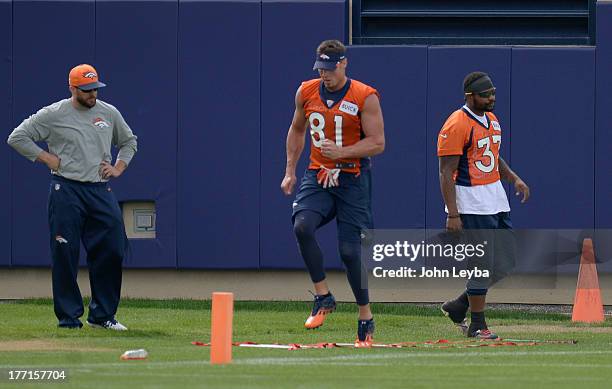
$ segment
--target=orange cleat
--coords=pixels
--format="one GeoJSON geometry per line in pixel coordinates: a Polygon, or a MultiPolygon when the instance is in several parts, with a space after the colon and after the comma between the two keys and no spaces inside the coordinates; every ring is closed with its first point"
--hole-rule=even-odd
{"type": "Polygon", "coordinates": [[[324,322],[327,315],[335,310],[336,306],[336,302],[333,296],[330,292],[329,294],[325,296],[315,295],[314,304],[312,311],[310,315],[307,319],[304,325],[306,329],[314,329],[322,326],[324,322]]]}
{"type": "Polygon", "coordinates": [[[371,336],[367,336],[365,341],[361,341],[358,339],[356,339],[354,345],[355,348],[371,348],[372,346],[373,340],[371,336]]]}

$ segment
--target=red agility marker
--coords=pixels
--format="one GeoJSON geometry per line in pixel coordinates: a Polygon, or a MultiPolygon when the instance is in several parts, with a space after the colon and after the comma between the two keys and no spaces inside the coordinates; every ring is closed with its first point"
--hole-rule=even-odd
{"type": "Polygon", "coordinates": [[[233,293],[215,292],[212,297],[211,326],[211,341],[210,364],[224,364],[231,363],[232,359],[232,332],[233,310],[233,293]]]}
{"type": "MultiPolygon", "coordinates": [[[[521,346],[535,346],[543,344],[577,344],[576,340],[569,339],[565,340],[535,340],[513,339],[500,339],[491,340],[459,340],[455,341],[442,339],[416,342],[404,342],[387,344],[373,343],[367,348],[419,348],[436,349],[459,348],[491,347],[510,346],[520,347],[521,346]]],[[[274,349],[283,349],[291,351],[311,349],[356,348],[355,343],[332,343],[328,342],[313,344],[300,344],[296,343],[286,344],[261,344],[253,342],[234,342],[232,346],[239,347],[244,347],[274,349]]],[[[208,343],[195,341],[191,343],[197,346],[212,346],[208,343]]]]}

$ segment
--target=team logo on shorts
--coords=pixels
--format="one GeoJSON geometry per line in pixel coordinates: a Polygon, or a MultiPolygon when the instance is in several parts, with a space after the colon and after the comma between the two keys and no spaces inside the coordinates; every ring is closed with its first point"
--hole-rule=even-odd
{"type": "Polygon", "coordinates": [[[61,244],[63,243],[64,244],[68,243],[68,242],[65,238],[60,235],[57,235],[55,238],[56,241],[61,244]]]}
{"type": "Polygon", "coordinates": [[[54,187],[55,191],[58,191],[60,189],[61,185],[56,183],[54,187]]]}
{"type": "Polygon", "coordinates": [[[93,124],[97,127],[101,129],[110,127],[110,125],[105,121],[101,118],[98,117],[93,120],[93,124]]]}
{"type": "Polygon", "coordinates": [[[83,77],[86,78],[93,79],[97,77],[96,73],[92,72],[85,72],[87,73],[83,73],[83,77]]]}

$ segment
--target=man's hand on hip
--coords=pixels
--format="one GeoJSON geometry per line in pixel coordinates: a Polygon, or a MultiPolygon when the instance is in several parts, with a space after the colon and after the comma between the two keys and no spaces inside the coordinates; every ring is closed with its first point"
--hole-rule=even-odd
{"type": "Polygon", "coordinates": [[[45,151],[43,151],[38,155],[37,160],[43,163],[52,171],[57,172],[59,169],[61,162],[60,158],[56,155],[49,153],[45,151]]]}
{"type": "Polygon", "coordinates": [[[123,172],[124,171],[120,169],[115,166],[112,165],[106,161],[102,161],[100,165],[99,173],[101,178],[106,179],[119,177],[123,172]]]}

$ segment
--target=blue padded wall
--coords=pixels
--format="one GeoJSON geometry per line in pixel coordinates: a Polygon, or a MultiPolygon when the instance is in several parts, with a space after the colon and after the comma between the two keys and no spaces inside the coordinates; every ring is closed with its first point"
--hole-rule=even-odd
{"type": "Polygon", "coordinates": [[[511,81],[510,83],[511,51],[510,47],[430,47],[428,59],[427,120],[427,165],[426,169],[427,191],[426,207],[427,211],[427,228],[440,228],[444,226],[445,220],[444,204],[440,191],[438,174],[437,139],[440,130],[445,121],[451,113],[463,106],[463,78],[472,71],[483,71],[490,75],[497,89],[495,113],[499,120],[502,128],[502,148],[500,154],[507,162],[511,164],[509,149],[511,130],[510,103],[511,81]]]}
{"type": "Polygon", "coordinates": [[[349,73],[356,78],[377,88],[381,96],[381,104],[385,125],[385,133],[386,143],[385,152],[373,159],[373,200],[372,208],[375,228],[388,229],[425,228],[426,182],[425,178],[426,142],[426,107],[427,75],[427,47],[423,46],[400,47],[362,46],[352,46],[349,51],[349,73]],[[380,67],[385,69],[383,74],[380,67]]]}
{"type": "Polygon", "coordinates": [[[523,228],[594,228],[594,160],[595,48],[512,48],[512,167],[530,186],[533,197],[523,206],[512,196],[511,204],[514,224],[523,228]]]}
{"type": "Polygon", "coordinates": [[[596,54],[596,109],[595,132],[595,228],[612,228],[612,189],[612,181],[611,177],[612,167],[612,143],[610,135],[610,126],[612,119],[612,2],[597,2],[597,8],[596,41],[597,39],[596,54]]]}
{"type": "Polygon", "coordinates": [[[0,148],[0,163],[2,166],[4,176],[8,178],[8,188],[5,183],[5,189],[0,192],[0,203],[4,205],[0,209],[0,244],[2,248],[0,250],[0,266],[6,266],[10,265],[11,259],[11,237],[12,233],[11,218],[11,188],[12,184],[10,166],[11,156],[11,150],[6,145],[5,141],[11,128],[12,80],[11,70],[12,54],[12,2],[9,0],[0,0],[0,38],[0,72],[0,126],[3,130],[3,138],[4,142],[0,148]]]}
{"type": "MultiPolygon", "coordinates": [[[[93,63],[94,55],[94,37],[95,15],[94,1],[65,1],[61,2],[14,0],[13,8],[13,85],[17,86],[13,91],[13,126],[17,126],[26,118],[42,107],[70,96],[68,89],[68,73],[73,66],[82,63],[93,63]],[[74,25],[78,25],[78,33],[75,33],[74,25]]],[[[12,264],[22,266],[50,265],[49,243],[47,220],[47,197],[49,185],[49,171],[41,164],[33,164],[12,150],[11,172],[12,178],[12,264]]]]}
{"type": "MultiPolygon", "coordinates": [[[[612,81],[612,2],[598,2],[596,13],[597,17],[596,30],[596,96],[595,137],[595,228],[601,228],[612,229],[612,205],[610,201],[612,197],[612,180],[610,179],[612,170],[612,142],[610,142],[610,123],[612,123],[612,81]]],[[[595,253],[599,260],[606,262],[598,264],[598,271],[612,272],[612,241],[603,239],[594,241],[594,247],[595,253]]]]}
{"type": "Polygon", "coordinates": [[[98,0],[96,4],[96,65],[102,80],[109,86],[100,91],[99,97],[118,108],[138,138],[139,149],[125,174],[113,182],[113,189],[119,201],[134,200],[155,200],[157,222],[156,239],[131,239],[131,252],[124,262],[126,267],[176,267],[176,205],[177,131],[177,61],[178,3],[174,0],[126,1],[98,0]]]}
{"type": "MultiPolygon", "coordinates": [[[[261,180],[260,265],[264,268],[304,268],[303,261],[299,254],[291,224],[291,205],[295,195],[286,197],[280,190],[280,184],[284,175],[286,158],[285,147],[286,136],[295,107],[294,100],[296,91],[302,81],[319,77],[312,69],[316,48],[320,42],[326,39],[345,39],[345,2],[337,0],[319,1],[277,1],[263,0],[262,5],[262,23],[261,134],[261,180]]],[[[320,230],[318,234],[319,242],[324,253],[327,268],[338,268],[342,266],[337,251],[335,221],[320,230]]],[[[300,164],[296,172],[299,182],[303,174],[309,154],[309,140],[307,140],[300,164]]]]}
{"type": "MultiPolygon", "coordinates": [[[[42,107],[69,96],[67,78],[70,67],[85,62],[94,64],[109,87],[100,92],[100,98],[118,107],[139,138],[140,149],[125,175],[112,184],[119,200],[153,200],[157,202],[158,230],[156,240],[132,240],[132,252],[125,265],[132,267],[225,268],[304,268],[290,225],[292,196],[285,197],[279,189],[285,166],[285,142],[294,107],[294,94],[301,81],[317,77],[312,67],[316,45],[325,39],[346,37],[346,0],[126,0],[0,0],[0,124],[4,124],[5,138],[13,127],[42,107]]],[[[612,180],[612,144],[607,141],[612,115],[612,2],[597,2],[597,47],[474,47],[364,46],[350,47],[348,75],[376,87],[381,93],[387,141],[386,153],[374,159],[373,211],[376,228],[442,228],[444,215],[437,174],[436,140],[438,131],[449,114],[463,104],[462,79],[469,71],[480,70],[490,73],[498,89],[496,113],[504,130],[502,157],[531,185],[533,198],[523,206],[510,195],[514,225],[518,228],[612,228],[612,180]]],[[[0,266],[49,266],[47,217],[48,172],[42,164],[32,164],[5,145],[0,152],[11,187],[0,194],[6,206],[0,209],[0,266]]],[[[335,221],[318,233],[328,268],[342,268],[337,252],[335,221]]],[[[309,150],[309,138],[297,174],[301,178],[309,150]]]]}
{"type": "MultiPolygon", "coordinates": [[[[214,1],[180,1],[179,6],[179,40],[178,159],[178,222],[177,226],[178,266],[182,268],[257,268],[259,247],[260,117],[260,54],[261,22],[259,1],[218,2],[214,1]]],[[[288,60],[284,57],[278,57],[282,63],[288,60]]]]}

